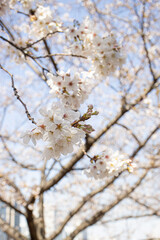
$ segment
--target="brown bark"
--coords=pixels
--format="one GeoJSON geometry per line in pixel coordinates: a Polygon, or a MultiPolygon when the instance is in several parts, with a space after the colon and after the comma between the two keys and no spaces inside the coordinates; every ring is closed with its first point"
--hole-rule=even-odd
{"type": "Polygon", "coordinates": [[[28,226],[30,235],[30,240],[39,240],[37,236],[37,228],[35,223],[34,220],[33,212],[31,210],[27,209],[27,220],[26,218],[28,226]]]}

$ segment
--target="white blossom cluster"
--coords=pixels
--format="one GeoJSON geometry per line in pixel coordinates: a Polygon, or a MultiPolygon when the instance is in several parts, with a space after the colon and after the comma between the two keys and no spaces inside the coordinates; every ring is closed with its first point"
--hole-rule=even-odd
{"type": "Polygon", "coordinates": [[[20,1],[14,0],[10,0],[9,7],[13,9],[14,9],[16,5],[18,2],[21,3],[23,8],[27,10],[31,9],[33,4],[33,0],[18,0],[20,1]]]}
{"type": "MultiPolygon", "coordinates": [[[[7,4],[9,8],[10,7],[12,9],[18,10],[22,9],[27,11],[35,9],[39,6],[41,5],[42,7],[45,3],[46,5],[46,0],[2,0],[9,3],[7,4]]],[[[51,1],[47,0],[48,3],[51,1]]]]}
{"type": "Polygon", "coordinates": [[[9,8],[12,9],[19,10],[19,8],[23,8],[23,10],[28,10],[32,9],[33,6],[37,6],[36,5],[41,3],[41,4],[45,1],[41,0],[1,0],[0,3],[0,11],[1,15],[7,13],[8,13],[9,8]]]}
{"type": "Polygon", "coordinates": [[[17,11],[22,8],[24,10],[22,11],[27,11],[27,15],[28,13],[30,17],[30,25],[28,25],[29,32],[26,32],[32,37],[34,36],[38,38],[42,38],[44,37],[49,33],[51,33],[55,31],[61,31],[61,24],[54,21],[53,16],[53,12],[50,6],[42,6],[45,1],[41,0],[40,1],[36,0],[35,1],[31,0],[3,0],[0,4],[0,13],[4,15],[9,8],[13,9],[17,11]]]}
{"type": "Polygon", "coordinates": [[[119,46],[115,37],[113,33],[105,37],[103,37],[99,36],[96,32],[95,28],[92,23],[87,17],[82,24],[78,27],[71,27],[66,30],[66,38],[70,40],[73,43],[70,47],[70,51],[74,54],[81,55],[86,57],[90,60],[92,61],[93,66],[92,68],[99,76],[104,77],[108,76],[114,72],[117,68],[117,67],[121,67],[125,60],[125,56],[123,52],[122,53],[122,48],[119,46]]]}
{"type": "Polygon", "coordinates": [[[81,139],[85,138],[85,132],[81,129],[76,128],[72,126],[73,121],[78,120],[80,116],[79,112],[76,112],[66,107],[61,103],[54,103],[50,108],[46,109],[40,109],[40,114],[44,117],[38,121],[37,126],[39,127],[37,127],[31,131],[26,132],[23,136],[23,140],[26,145],[30,140],[34,143],[35,145],[37,140],[43,139],[46,144],[46,146],[43,153],[43,158],[47,160],[51,159],[52,158],[58,159],[61,155],[61,154],[65,155],[69,153],[73,152],[73,146],[76,144],[80,143],[81,139]]]}
{"type": "Polygon", "coordinates": [[[88,169],[87,169],[83,172],[89,177],[91,177],[97,179],[102,179],[106,177],[114,176],[118,176],[118,174],[125,170],[127,170],[130,172],[132,172],[134,167],[134,163],[133,165],[131,159],[127,158],[125,155],[121,154],[117,151],[113,153],[112,152],[109,156],[106,152],[101,155],[97,156],[95,156],[97,157],[90,162],[92,162],[88,169]]]}
{"type": "Polygon", "coordinates": [[[45,37],[48,33],[51,33],[55,31],[61,30],[61,28],[60,24],[59,24],[53,20],[53,17],[51,9],[48,5],[47,7],[40,5],[38,5],[35,11],[34,15],[31,16],[31,19],[32,23],[31,28],[30,35],[36,36],[39,38],[45,37]]]}
{"type": "Polygon", "coordinates": [[[64,72],[60,73],[56,76],[50,73],[47,74],[48,79],[49,79],[47,82],[51,89],[50,93],[51,93],[53,97],[58,97],[62,101],[64,105],[66,105],[75,110],[79,109],[80,105],[87,99],[92,87],[92,83],[91,79],[86,77],[84,72],[82,79],[79,74],[80,73],[77,73],[73,76],[70,75],[70,73],[62,73],[64,72]]]}

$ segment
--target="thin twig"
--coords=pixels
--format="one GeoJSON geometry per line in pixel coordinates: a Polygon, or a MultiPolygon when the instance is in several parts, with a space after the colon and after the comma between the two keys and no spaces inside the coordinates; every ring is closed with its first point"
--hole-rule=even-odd
{"type": "Polygon", "coordinates": [[[116,123],[117,125],[123,127],[125,129],[131,134],[138,144],[139,145],[141,145],[141,143],[137,137],[132,131],[131,129],[130,129],[126,126],[120,123],[116,123]]]}
{"type": "Polygon", "coordinates": [[[32,123],[36,125],[36,123],[34,119],[35,118],[32,118],[25,103],[23,102],[19,95],[14,83],[13,75],[4,68],[3,69],[2,65],[0,65],[0,69],[1,69],[7,73],[11,78],[12,86],[12,88],[14,92],[14,94],[19,101],[20,101],[23,106],[25,110],[25,112],[28,118],[32,123]]]}
{"type": "Polygon", "coordinates": [[[22,49],[25,50],[28,48],[29,48],[43,40],[47,38],[47,37],[56,33],[61,33],[61,31],[55,31],[51,33],[49,33],[44,37],[43,37],[32,43],[28,43],[27,46],[22,49]]]}
{"type": "Polygon", "coordinates": [[[4,23],[1,19],[0,22],[1,26],[5,28],[7,32],[14,42],[14,40],[15,40],[13,35],[9,29],[4,23]]]}
{"type": "Polygon", "coordinates": [[[82,55],[80,55],[65,53],[56,53],[54,54],[50,54],[42,56],[34,57],[34,59],[48,58],[54,56],[61,56],[65,57],[66,56],[75,57],[87,59],[88,58],[82,55]]]}
{"type": "MultiPolygon", "coordinates": [[[[56,72],[58,71],[58,67],[53,57],[51,56],[50,55],[50,59],[54,67],[56,72]]],[[[51,54],[51,52],[46,39],[43,40],[43,41],[46,49],[49,55],[51,54]]]]}
{"type": "Polygon", "coordinates": [[[12,161],[16,164],[23,168],[35,171],[37,170],[41,170],[35,167],[33,166],[35,165],[26,165],[17,161],[11,152],[4,140],[2,136],[0,136],[1,139],[4,147],[5,149],[8,153],[12,161]]]}

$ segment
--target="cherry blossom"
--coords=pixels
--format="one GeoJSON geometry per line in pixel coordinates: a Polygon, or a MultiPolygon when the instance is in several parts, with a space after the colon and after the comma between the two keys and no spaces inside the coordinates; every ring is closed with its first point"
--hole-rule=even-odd
{"type": "Polygon", "coordinates": [[[136,164],[132,164],[132,161],[126,156],[117,151],[115,152],[111,151],[105,152],[100,155],[94,156],[88,169],[84,170],[84,173],[89,177],[95,178],[96,179],[100,179],[112,176],[118,176],[122,171],[127,170],[131,173],[136,166],[134,165],[136,164]]]}
{"type": "Polygon", "coordinates": [[[51,88],[50,94],[51,93],[53,97],[57,97],[61,99],[64,105],[66,105],[73,109],[79,109],[80,105],[87,99],[90,93],[92,86],[92,82],[91,80],[89,85],[89,79],[85,78],[80,78],[80,74],[76,72],[74,76],[72,76],[68,73],[64,74],[66,73],[61,72],[58,76],[54,76],[53,74],[49,73],[47,74],[48,78],[47,84],[48,83],[51,88]]]}
{"type": "Polygon", "coordinates": [[[52,12],[49,6],[47,7],[41,6],[43,5],[38,5],[36,10],[34,14],[34,15],[31,16],[31,20],[32,22],[30,34],[32,37],[32,35],[37,37],[40,38],[44,37],[49,33],[51,33],[55,31],[60,31],[61,29],[61,24],[54,21],[52,14],[52,12]]]}
{"type": "MultiPolygon", "coordinates": [[[[65,31],[66,37],[70,42],[69,50],[77,54],[85,56],[92,65],[90,71],[76,72],[69,70],[65,72],[60,71],[55,74],[48,72],[47,75],[47,83],[51,89],[50,94],[51,98],[56,101],[49,106],[46,106],[40,109],[40,113],[42,118],[37,121],[37,127],[30,132],[26,132],[23,136],[24,143],[27,143],[31,140],[35,145],[40,138],[44,141],[45,147],[43,153],[43,159],[48,160],[51,158],[59,159],[62,155],[66,155],[73,152],[75,145],[80,144],[84,138],[86,133],[89,134],[94,130],[91,125],[85,122],[93,116],[98,114],[98,112],[93,110],[93,106],[89,104],[87,112],[81,116],[78,110],[89,96],[94,86],[96,86],[102,79],[102,77],[111,75],[114,71],[124,63],[124,56],[119,45],[118,44],[116,38],[112,33],[104,37],[99,36],[94,29],[92,23],[89,18],[86,18],[80,26],[69,28],[65,31]]],[[[97,155],[98,157],[92,161],[89,169],[85,171],[87,176],[97,178],[102,178],[113,175],[116,176],[122,171],[130,167],[131,169],[131,160],[116,152],[111,154],[109,158],[106,161],[106,155],[97,155]]],[[[31,27],[30,34],[34,36],[44,37],[48,33],[57,29],[57,23],[53,21],[53,17],[52,12],[49,6],[47,7],[38,4],[36,9],[33,13],[31,21],[31,27]]],[[[20,2],[24,5],[25,1],[20,2]]]]}
{"type": "Polygon", "coordinates": [[[114,34],[113,33],[109,34],[106,36],[102,37],[97,34],[96,31],[93,31],[94,28],[92,22],[88,19],[90,18],[86,18],[82,24],[78,27],[72,27],[67,29],[66,32],[66,38],[72,43],[69,49],[72,53],[79,55],[82,55],[86,57],[92,62],[92,66],[91,70],[95,71],[96,75],[103,77],[109,76],[111,74],[118,68],[116,67],[121,67],[122,65],[125,61],[125,55],[122,50],[122,49],[119,45],[114,34]]]}
{"type": "Polygon", "coordinates": [[[35,145],[37,140],[42,139],[46,144],[46,146],[43,153],[43,158],[47,160],[51,158],[55,158],[58,159],[61,155],[61,154],[65,155],[72,152],[73,150],[74,145],[79,144],[84,137],[85,137],[85,133],[82,129],[78,128],[71,124],[75,121],[78,120],[80,116],[79,112],[76,112],[70,109],[64,107],[62,103],[53,103],[51,107],[48,107],[48,109],[40,109],[40,114],[41,114],[43,118],[38,120],[37,124],[39,126],[31,131],[32,132],[28,131],[22,135],[23,139],[23,140],[26,144],[31,140],[35,145]]]}

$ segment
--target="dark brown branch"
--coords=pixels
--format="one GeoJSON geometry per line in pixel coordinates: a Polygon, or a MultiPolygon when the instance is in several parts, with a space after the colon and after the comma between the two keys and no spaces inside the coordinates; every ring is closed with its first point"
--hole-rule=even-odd
{"type": "MultiPolygon", "coordinates": [[[[53,56],[51,56],[49,57],[53,65],[56,72],[58,71],[58,69],[57,64],[56,64],[54,59],[53,56]]],[[[46,49],[49,55],[51,55],[51,52],[46,39],[43,40],[43,41],[46,49]]]]}
{"type": "Polygon", "coordinates": [[[11,78],[12,86],[12,88],[14,92],[14,94],[16,97],[20,102],[23,106],[25,110],[25,112],[28,118],[32,123],[36,125],[36,121],[35,123],[34,118],[32,118],[25,103],[23,102],[19,95],[14,83],[13,75],[4,68],[3,69],[2,65],[0,65],[0,69],[1,69],[7,73],[11,78]]]}
{"type": "Polygon", "coordinates": [[[36,224],[34,220],[33,211],[27,208],[26,211],[27,209],[27,218],[26,218],[30,234],[30,240],[38,240],[37,233],[37,228],[36,224]]]}
{"type": "Polygon", "coordinates": [[[25,13],[21,11],[18,11],[16,12],[25,16],[29,17],[29,14],[25,13]]]}
{"type": "Polygon", "coordinates": [[[154,213],[147,213],[149,214],[145,213],[147,214],[135,215],[136,216],[132,215],[126,216],[113,219],[100,222],[103,224],[112,223],[110,222],[115,222],[123,220],[133,219],[137,218],[150,217],[157,216],[157,214],[153,212],[154,213]]]}
{"type": "Polygon", "coordinates": [[[25,216],[27,215],[23,212],[10,202],[1,196],[0,197],[0,201],[7,205],[8,206],[13,209],[18,213],[24,216],[25,216]]]}
{"type": "Polygon", "coordinates": [[[7,39],[2,36],[0,36],[0,38],[4,41],[8,43],[15,48],[20,51],[25,55],[28,55],[24,53],[22,48],[17,46],[16,44],[7,39]]]}
{"type": "MultiPolygon", "coordinates": [[[[32,43],[28,43],[26,47],[22,49],[24,50],[31,47],[40,42],[46,39],[47,37],[56,33],[61,33],[61,31],[55,31],[51,33],[49,33],[44,37],[43,37],[32,43]]],[[[36,58],[37,58],[37,57],[36,56],[36,58]]]]}
{"type": "MultiPolygon", "coordinates": [[[[14,43],[7,39],[1,36],[0,35],[0,39],[1,39],[6,42],[10,44],[10,45],[18,50],[24,55],[25,59],[28,57],[29,58],[33,60],[42,70],[42,71],[44,75],[44,71],[48,71],[49,70],[44,67],[42,66],[41,65],[39,62],[38,63],[32,54],[31,52],[31,54],[24,50],[24,48],[18,46],[14,43]]],[[[44,76],[45,78],[45,75],[44,76]]]]}
{"type": "Polygon", "coordinates": [[[53,54],[50,54],[42,56],[34,57],[34,59],[47,58],[54,56],[63,56],[63,57],[67,56],[81,58],[87,59],[87,57],[80,55],[71,54],[65,53],[57,53],[53,54]]]}
{"type": "Polygon", "coordinates": [[[4,23],[1,19],[0,22],[0,24],[4,27],[9,35],[14,42],[14,37],[10,30],[9,29],[4,23]]]}

